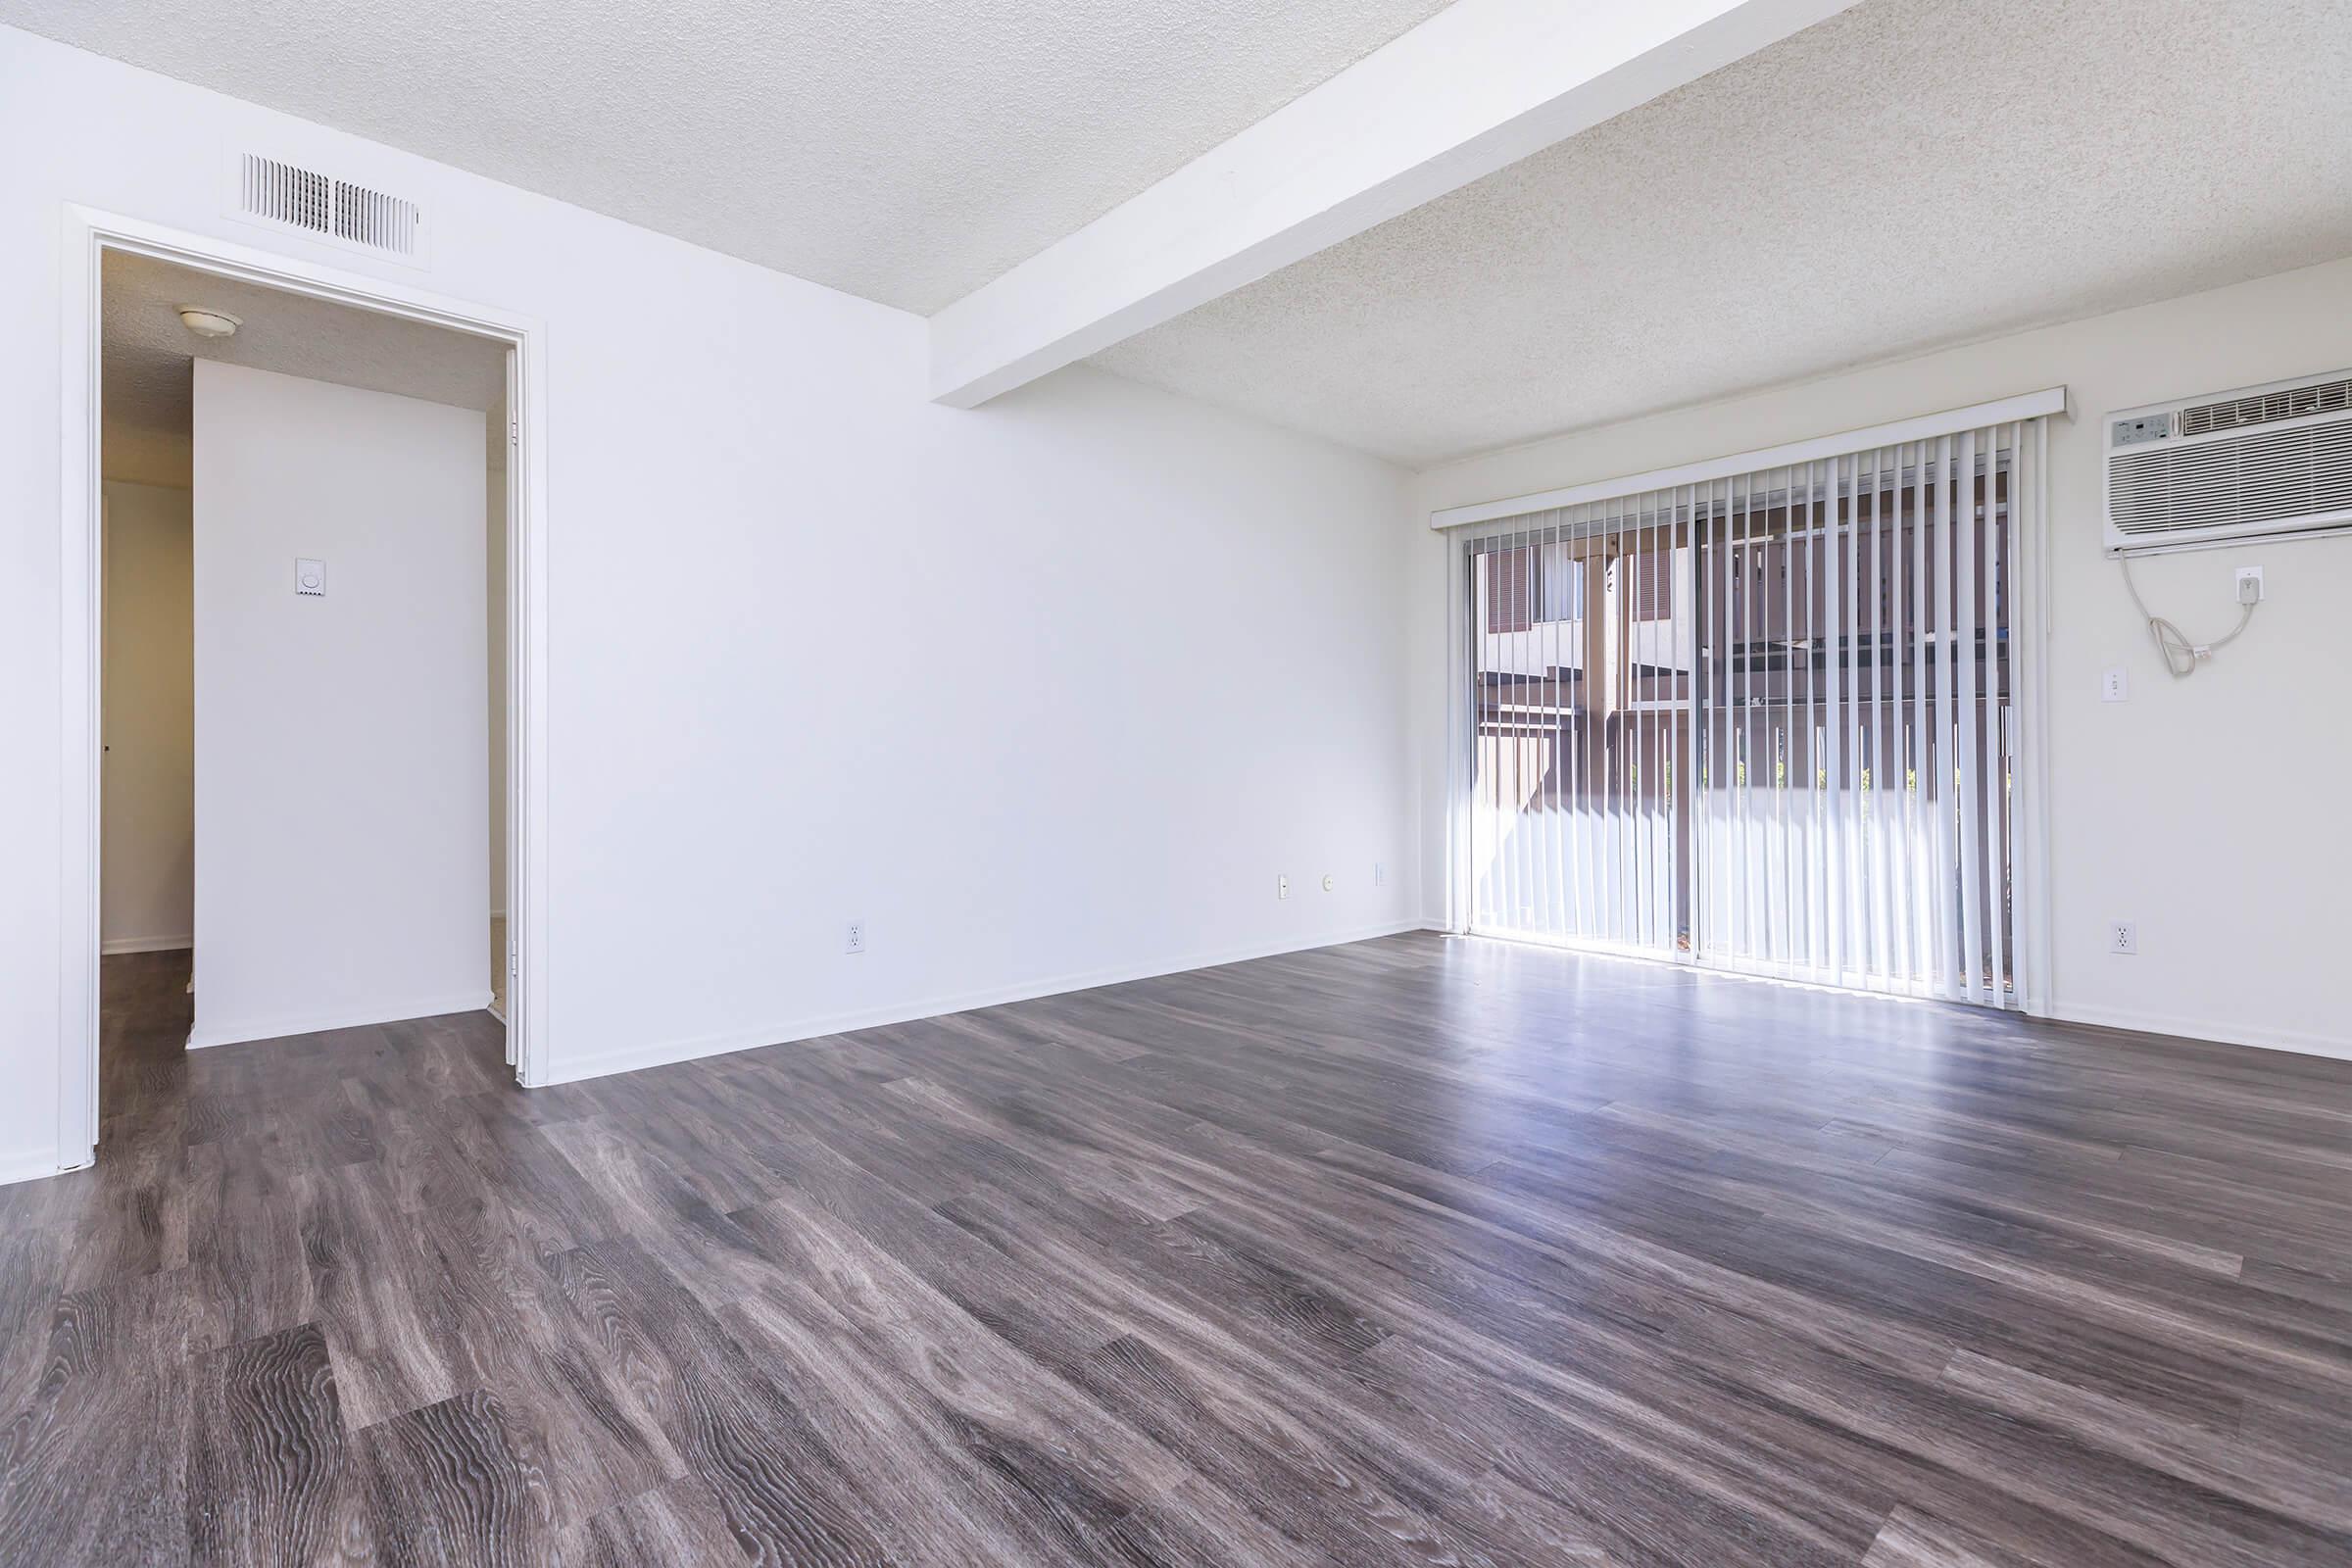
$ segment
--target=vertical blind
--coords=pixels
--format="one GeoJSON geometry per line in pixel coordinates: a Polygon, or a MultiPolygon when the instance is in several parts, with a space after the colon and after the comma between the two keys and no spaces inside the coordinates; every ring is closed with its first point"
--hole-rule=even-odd
{"type": "Polygon", "coordinates": [[[1649,954],[1820,983],[2009,1005],[2023,990],[2014,898],[2018,575],[2033,539],[2038,419],[2021,419],[1533,513],[1466,541],[1472,734],[1467,832],[1469,926],[1475,931],[1649,954]]]}

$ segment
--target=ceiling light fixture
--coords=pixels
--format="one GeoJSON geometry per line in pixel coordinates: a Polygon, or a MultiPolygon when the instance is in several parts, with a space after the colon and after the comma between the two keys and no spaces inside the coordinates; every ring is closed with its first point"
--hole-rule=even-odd
{"type": "Polygon", "coordinates": [[[192,306],[177,307],[177,314],[185,326],[198,336],[210,339],[224,338],[233,335],[242,323],[239,318],[225,313],[192,306]]]}

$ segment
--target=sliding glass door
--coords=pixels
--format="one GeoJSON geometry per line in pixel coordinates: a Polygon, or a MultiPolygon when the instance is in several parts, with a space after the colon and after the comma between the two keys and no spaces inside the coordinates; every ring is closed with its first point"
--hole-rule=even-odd
{"type": "Polygon", "coordinates": [[[1471,726],[1463,895],[1472,931],[1657,956],[1829,984],[2008,1004],[2018,989],[2020,948],[2015,912],[2016,597],[2038,420],[2020,420],[1579,503],[1484,526],[1463,542],[1471,726]]]}
{"type": "Polygon", "coordinates": [[[1588,518],[1549,514],[1471,545],[1475,758],[1471,844],[1474,929],[1664,954],[1688,946],[1691,906],[1680,869],[1687,862],[1689,814],[1678,799],[1692,752],[1690,691],[1694,662],[1690,546],[1673,536],[1674,518],[1662,509],[1588,518]]]}

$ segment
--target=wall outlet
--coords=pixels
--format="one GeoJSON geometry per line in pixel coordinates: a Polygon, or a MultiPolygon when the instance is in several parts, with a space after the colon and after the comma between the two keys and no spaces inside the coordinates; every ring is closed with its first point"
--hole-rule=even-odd
{"type": "Polygon", "coordinates": [[[2239,604],[2245,606],[2258,605],[2265,597],[2264,573],[2262,566],[2239,566],[2235,572],[2236,597],[2239,604]]]}
{"type": "Polygon", "coordinates": [[[863,921],[853,921],[847,923],[844,952],[849,955],[860,955],[866,951],[866,935],[863,921]]]}
{"type": "Polygon", "coordinates": [[[2105,670],[2102,676],[2100,691],[2100,700],[2105,703],[2122,703],[2128,701],[2128,672],[2123,666],[2115,666],[2105,670]]]}
{"type": "Polygon", "coordinates": [[[2110,922],[2108,940],[2108,951],[2116,956],[2136,955],[2136,930],[2134,922],[2125,921],[2110,922]]]}
{"type": "Polygon", "coordinates": [[[1336,878],[1331,873],[1324,873],[1321,883],[1322,890],[1329,894],[1336,890],[1336,878]]]}
{"type": "Polygon", "coordinates": [[[1288,900],[1290,889],[1287,873],[1278,875],[1278,899],[1288,900]]]}

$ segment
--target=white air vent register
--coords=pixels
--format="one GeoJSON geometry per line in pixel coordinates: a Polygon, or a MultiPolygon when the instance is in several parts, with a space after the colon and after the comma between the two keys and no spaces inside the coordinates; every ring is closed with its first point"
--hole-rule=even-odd
{"type": "Polygon", "coordinates": [[[425,265],[422,210],[416,203],[370,186],[290,161],[245,150],[231,156],[231,213],[238,218],[364,252],[419,266],[425,265]]]}
{"type": "Polygon", "coordinates": [[[2118,556],[2239,543],[2261,538],[2352,528],[2352,369],[2120,412],[2106,418],[2104,547],[2118,556]]]}

